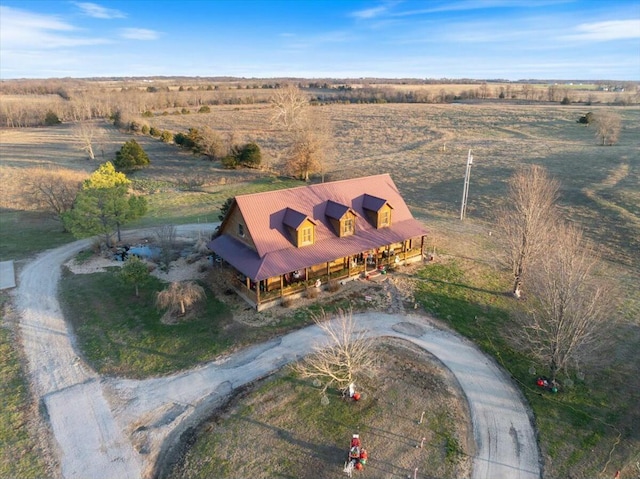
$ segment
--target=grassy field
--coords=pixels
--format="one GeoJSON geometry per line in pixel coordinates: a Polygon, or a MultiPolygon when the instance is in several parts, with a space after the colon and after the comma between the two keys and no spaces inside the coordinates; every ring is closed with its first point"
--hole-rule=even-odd
{"type": "MultiPolygon", "coordinates": [[[[334,156],[327,167],[329,180],[389,172],[414,213],[431,231],[427,246],[456,258],[455,264],[421,273],[429,280],[418,297],[424,308],[446,321],[496,356],[520,382],[535,411],[546,461],[546,477],[595,475],[606,477],[612,468],[630,467],[637,459],[640,426],[637,383],[640,305],[637,287],[640,282],[640,143],[640,107],[614,108],[624,121],[619,143],[610,147],[599,146],[592,129],[576,122],[580,114],[609,107],[495,104],[434,105],[396,104],[376,105],[335,105],[316,107],[316,112],[330,118],[334,133],[334,156]],[[606,261],[606,274],[617,281],[625,301],[619,314],[625,322],[617,333],[618,345],[606,370],[575,382],[575,389],[553,401],[528,389],[530,360],[516,355],[500,335],[508,321],[512,306],[502,293],[508,290],[509,276],[497,265],[491,232],[493,211],[503,203],[507,179],[519,164],[542,164],[561,182],[560,206],[568,219],[584,227],[606,261]],[[459,222],[459,204],[468,149],[474,154],[467,220],[459,222]]],[[[137,189],[148,192],[150,214],[132,226],[215,221],[222,201],[235,194],[296,185],[296,181],[280,179],[271,172],[223,170],[219,165],[149,137],[136,136],[151,158],[151,167],[132,176],[137,189]],[[198,175],[207,179],[199,191],[183,191],[178,179],[198,175]]],[[[0,198],[0,259],[25,259],[39,251],[73,239],[60,231],[58,224],[44,219],[25,205],[23,187],[31,168],[48,165],[89,174],[103,158],[89,162],[73,143],[70,126],[0,131],[0,178],[4,184],[0,198]]],[[[180,131],[206,124],[223,134],[234,133],[238,141],[256,141],[261,147],[270,170],[279,170],[287,136],[269,125],[268,106],[215,107],[210,114],[172,115],[141,119],[158,128],[180,131]]],[[[135,334],[152,333],[157,341],[132,362],[153,372],[186,364],[165,355],[172,343],[161,345],[163,333],[147,325],[144,312],[122,311],[136,318],[131,324],[113,324],[128,334],[126,338],[99,338],[89,350],[141,339],[135,334]]],[[[103,157],[108,160],[129,137],[104,124],[107,133],[103,157]]],[[[210,339],[224,345],[224,339],[210,330],[210,339]]],[[[108,363],[105,368],[136,376],[108,363]]],[[[211,356],[200,354],[196,347],[197,362],[211,356]]],[[[80,303],[69,296],[67,303],[80,303]]]]}

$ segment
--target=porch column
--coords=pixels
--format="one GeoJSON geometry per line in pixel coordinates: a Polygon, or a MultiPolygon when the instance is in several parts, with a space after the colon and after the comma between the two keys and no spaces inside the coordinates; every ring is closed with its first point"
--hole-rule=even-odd
{"type": "Polygon", "coordinates": [[[283,295],[284,283],[284,275],[280,275],[280,297],[284,296],[283,295]]]}
{"type": "Polygon", "coordinates": [[[260,293],[262,282],[262,280],[259,280],[256,284],[256,304],[259,305],[260,303],[260,293]]]}
{"type": "Polygon", "coordinates": [[[422,235],[421,238],[421,257],[424,257],[424,235],[422,235]]]}

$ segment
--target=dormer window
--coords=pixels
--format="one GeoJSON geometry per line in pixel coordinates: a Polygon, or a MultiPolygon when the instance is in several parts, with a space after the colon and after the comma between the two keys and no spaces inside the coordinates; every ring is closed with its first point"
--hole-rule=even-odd
{"type": "Polygon", "coordinates": [[[314,244],[315,240],[315,232],[316,222],[303,213],[297,211],[290,208],[286,208],[283,222],[290,236],[292,242],[298,247],[300,247],[314,244]]]}
{"type": "Polygon", "coordinates": [[[313,228],[314,227],[310,226],[309,227],[305,227],[301,229],[300,237],[301,241],[301,246],[304,245],[313,244],[313,228]]]}
{"type": "Polygon", "coordinates": [[[355,223],[356,215],[353,209],[348,206],[329,200],[328,200],[325,210],[325,214],[335,233],[340,237],[349,236],[355,234],[355,223]]]}
{"type": "Polygon", "coordinates": [[[365,193],[363,201],[363,209],[364,209],[368,219],[375,228],[391,227],[391,213],[393,208],[385,199],[366,194],[365,193]]]}
{"type": "Polygon", "coordinates": [[[347,217],[341,221],[341,232],[340,236],[342,237],[352,235],[355,233],[355,219],[352,217],[347,217]]]}
{"type": "Polygon", "coordinates": [[[379,215],[379,227],[389,226],[390,224],[390,211],[391,210],[388,209],[381,211],[379,215]]]}

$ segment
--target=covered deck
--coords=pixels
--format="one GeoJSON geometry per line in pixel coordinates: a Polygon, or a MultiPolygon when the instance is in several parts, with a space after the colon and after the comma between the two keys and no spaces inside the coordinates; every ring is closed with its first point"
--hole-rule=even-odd
{"type": "Polygon", "coordinates": [[[368,276],[393,267],[421,260],[423,256],[424,244],[424,236],[415,238],[364,251],[317,264],[299,268],[263,279],[255,280],[237,270],[235,267],[218,257],[214,262],[231,288],[250,305],[260,311],[281,303],[283,298],[292,298],[301,297],[309,287],[316,287],[320,288],[332,281],[347,281],[368,276]]]}

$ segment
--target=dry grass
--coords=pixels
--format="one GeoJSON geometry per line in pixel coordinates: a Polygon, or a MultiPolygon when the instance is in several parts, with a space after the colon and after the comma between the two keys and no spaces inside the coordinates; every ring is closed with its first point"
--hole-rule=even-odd
{"type": "Polygon", "coordinates": [[[341,399],[337,392],[331,392],[328,404],[323,405],[318,388],[295,377],[279,374],[276,378],[262,381],[249,391],[242,392],[223,410],[202,426],[198,439],[185,456],[183,465],[170,473],[172,478],[224,478],[253,477],[344,478],[342,470],[352,433],[359,433],[370,458],[363,473],[369,477],[384,478],[410,477],[417,466],[421,477],[468,477],[473,453],[469,415],[461,392],[446,370],[427,353],[405,343],[391,340],[376,347],[375,351],[380,360],[380,368],[358,387],[364,398],[358,402],[341,399]],[[451,450],[451,443],[457,444],[456,452],[463,453],[457,457],[451,450]],[[423,448],[418,447],[424,437],[423,448]]]}

